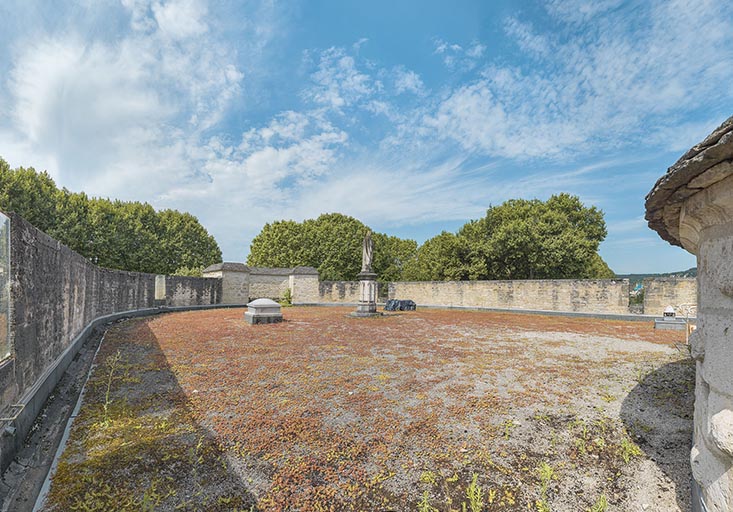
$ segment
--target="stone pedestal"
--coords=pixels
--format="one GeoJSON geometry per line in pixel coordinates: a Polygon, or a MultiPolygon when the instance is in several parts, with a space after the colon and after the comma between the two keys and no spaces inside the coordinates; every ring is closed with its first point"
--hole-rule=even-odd
{"type": "Polygon", "coordinates": [[[733,511],[733,163],[733,118],[730,118],[704,141],[693,148],[679,160],[657,184],[647,198],[647,218],[651,227],[672,244],[680,245],[697,256],[698,280],[698,327],[690,336],[690,352],[696,363],[696,377],[693,444],[691,459],[693,479],[693,511],[733,511]]]}
{"type": "Polygon", "coordinates": [[[360,317],[367,317],[381,315],[377,310],[377,304],[376,304],[378,289],[377,274],[370,272],[362,272],[358,275],[360,286],[360,299],[356,311],[350,315],[360,317]]]}
{"type": "Polygon", "coordinates": [[[281,305],[271,299],[259,298],[247,304],[248,310],[244,315],[246,321],[250,324],[258,324],[277,323],[283,321],[283,316],[281,310],[281,305]]]}

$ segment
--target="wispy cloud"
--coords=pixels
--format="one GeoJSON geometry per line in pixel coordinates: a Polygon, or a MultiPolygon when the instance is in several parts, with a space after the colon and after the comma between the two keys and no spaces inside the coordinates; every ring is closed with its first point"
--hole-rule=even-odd
{"type": "Polygon", "coordinates": [[[164,190],[193,172],[189,146],[196,146],[200,134],[218,123],[232,99],[240,93],[243,74],[236,67],[233,51],[207,32],[206,7],[192,0],[161,2],[128,1],[124,3],[133,30],[117,41],[89,40],[74,31],[62,31],[24,42],[13,56],[13,68],[7,85],[12,104],[11,125],[5,127],[4,136],[26,146],[43,161],[53,161],[57,167],[49,170],[68,186],[99,194],[130,190],[134,194],[138,184],[150,183],[151,170],[157,171],[152,191],[164,190]]]}
{"type": "MultiPolygon", "coordinates": [[[[562,38],[555,40],[547,34],[541,34],[518,18],[509,18],[504,25],[507,33],[529,57],[543,57],[542,66],[492,64],[482,69],[482,77],[455,89],[426,120],[442,139],[451,139],[468,151],[509,158],[571,158],[631,143],[660,139],[657,129],[666,130],[668,123],[702,107],[720,94],[719,84],[730,76],[730,65],[733,61],[733,33],[726,28],[733,14],[731,5],[709,2],[690,9],[673,2],[652,2],[644,16],[649,22],[640,28],[629,22],[629,12],[614,12],[614,1],[596,9],[580,11],[587,24],[585,32],[578,33],[574,24],[578,19],[551,2],[547,7],[560,24],[562,38]]],[[[441,54],[449,51],[450,47],[440,43],[441,54]]]]}
{"type": "Polygon", "coordinates": [[[345,49],[333,47],[318,54],[317,71],[311,75],[312,85],[304,91],[305,98],[318,104],[337,110],[355,105],[382,89],[382,83],[358,69],[353,55],[348,54],[345,49]]]}
{"type": "Polygon", "coordinates": [[[414,71],[405,69],[404,67],[397,67],[393,72],[395,89],[397,94],[401,94],[405,92],[409,92],[414,94],[423,95],[425,87],[419,75],[414,71]]]}
{"type": "MultiPolygon", "coordinates": [[[[720,104],[731,105],[733,92],[728,86],[733,68],[733,6],[725,2],[699,2],[692,9],[683,2],[655,0],[629,7],[616,0],[593,2],[548,0],[541,15],[516,12],[499,21],[495,39],[452,41],[425,34],[424,58],[438,65],[428,71],[415,63],[375,57],[376,35],[321,48],[289,48],[286,7],[267,1],[252,0],[235,16],[226,12],[231,4],[193,0],[112,0],[77,4],[57,20],[14,35],[0,34],[7,54],[7,80],[0,85],[0,148],[13,165],[33,165],[50,170],[63,186],[99,195],[152,201],[156,206],[182,208],[196,213],[221,242],[227,258],[244,258],[248,242],[266,222],[285,217],[301,219],[327,211],[343,211],[375,225],[417,224],[479,217],[488,206],[512,197],[544,197],[563,190],[578,194],[588,201],[607,201],[617,172],[637,155],[637,148],[684,150],[719,122],[720,104]],[[269,51],[270,45],[304,58],[292,70],[272,69],[284,58],[269,51]],[[520,56],[514,60],[493,51],[496,41],[520,56]],[[287,99],[270,104],[282,84],[294,92],[287,99]],[[271,78],[285,75],[287,83],[270,83],[271,78]]],[[[642,226],[637,211],[610,224],[611,232],[632,238],[642,226]]],[[[46,5],[12,0],[12,8],[29,28],[46,5]]]]}
{"type": "Polygon", "coordinates": [[[486,49],[485,45],[475,41],[465,47],[455,43],[450,43],[437,38],[434,42],[434,54],[439,55],[444,63],[448,68],[469,71],[475,68],[478,64],[486,49]]]}
{"type": "Polygon", "coordinates": [[[505,20],[504,28],[508,36],[514,40],[521,50],[532,56],[539,57],[546,57],[552,50],[553,43],[550,37],[538,34],[534,29],[530,23],[523,22],[515,17],[510,17],[505,20]]]}

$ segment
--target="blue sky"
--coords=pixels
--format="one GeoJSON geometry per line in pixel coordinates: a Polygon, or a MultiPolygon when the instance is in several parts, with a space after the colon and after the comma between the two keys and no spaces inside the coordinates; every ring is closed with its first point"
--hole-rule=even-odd
{"type": "Polygon", "coordinates": [[[569,192],[605,211],[609,234],[600,252],[617,273],[684,270],[695,264],[694,256],[661,241],[643,220],[644,195],[677,158],[733,113],[733,3],[716,1],[616,0],[577,1],[320,1],[93,0],[61,1],[5,0],[0,7],[6,28],[0,35],[0,155],[11,164],[47,169],[61,187],[105,197],[147,201],[157,207],[192,211],[218,240],[227,261],[244,261],[251,240],[265,223],[284,218],[300,220],[328,212],[352,214],[376,230],[421,241],[483,215],[488,207],[516,197],[545,199],[554,193],[569,192]]]}

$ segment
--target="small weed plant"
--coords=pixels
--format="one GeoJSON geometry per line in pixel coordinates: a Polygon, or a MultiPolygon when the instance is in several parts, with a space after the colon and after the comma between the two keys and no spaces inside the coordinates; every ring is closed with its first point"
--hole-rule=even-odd
{"type": "Polygon", "coordinates": [[[111,393],[111,389],[114,378],[115,371],[117,370],[122,357],[119,349],[114,356],[111,356],[106,359],[105,364],[108,369],[107,381],[105,395],[105,400],[103,406],[103,417],[102,426],[107,428],[110,424],[109,409],[112,402],[111,393]]]}
{"type": "Polygon", "coordinates": [[[606,512],[608,507],[608,502],[606,496],[602,494],[598,499],[588,511],[589,512],[606,512]]]}
{"type": "Polygon", "coordinates": [[[433,485],[437,482],[437,475],[432,471],[423,471],[420,477],[420,482],[428,484],[433,485]]]}
{"type": "Polygon", "coordinates": [[[509,420],[505,420],[503,424],[504,428],[504,438],[505,440],[509,440],[511,435],[512,430],[517,426],[513,420],[514,419],[507,419],[509,420]]]}
{"type": "Polygon", "coordinates": [[[438,509],[435,508],[430,504],[429,493],[428,491],[424,491],[422,498],[418,504],[418,512],[438,512],[438,509]]]}
{"type": "Polygon", "coordinates": [[[292,293],[290,288],[287,288],[283,294],[283,296],[281,300],[280,301],[281,306],[292,306],[292,293]]]}
{"type": "Polygon", "coordinates": [[[537,472],[540,479],[540,499],[536,501],[537,510],[540,512],[552,512],[547,501],[547,494],[549,486],[552,480],[557,478],[554,468],[544,461],[537,467],[537,472]]]}
{"type": "Polygon", "coordinates": [[[484,502],[483,489],[478,485],[477,481],[478,475],[473,474],[472,480],[466,491],[466,495],[468,500],[469,507],[471,512],[482,512],[484,506],[484,502]]]}
{"type": "Polygon", "coordinates": [[[634,442],[627,438],[623,438],[620,443],[619,449],[620,455],[624,463],[628,464],[632,458],[637,457],[642,455],[642,451],[634,442]]]}

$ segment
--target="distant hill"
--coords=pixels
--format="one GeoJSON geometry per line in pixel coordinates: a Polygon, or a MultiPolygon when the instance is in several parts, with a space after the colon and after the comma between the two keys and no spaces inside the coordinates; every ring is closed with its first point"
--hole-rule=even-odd
{"type": "Polygon", "coordinates": [[[620,279],[629,279],[631,288],[633,289],[639,281],[640,283],[644,278],[663,277],[693,278],[697,276],[697,267],[693,267],[687,270],[667,273],[647,274],[617,274],[616,277],[620,279]]]}

